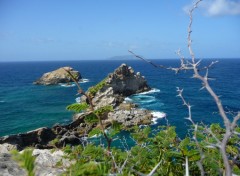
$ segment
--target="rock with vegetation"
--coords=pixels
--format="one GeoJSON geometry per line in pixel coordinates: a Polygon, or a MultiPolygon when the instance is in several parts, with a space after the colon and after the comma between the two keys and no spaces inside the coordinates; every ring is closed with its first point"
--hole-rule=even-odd
{"type": "Polygon", "coordinates": [[[70,76],[65,70],[69,70],[72,75],[74,76],[77,81],[81,79],[82,78],[80,73],[72,68],[70,67],[62,67],[58,69],[51,72],[50,72],[43,74],[43,76],[34,82],[34,84],[41,85],[55,85],[61,83],[68,83],[73,82],[73,80],[70,76]]]}
{"type": "Polygon", "coordinates": [[[0,175],[3,176],[27,176],[27,171],[26,173],[25,169],[21,168],[16,161],[12,160],[11,155],[12,154],[6,153],[0,153],[0,175]]]}
{"type": "MultiPolygon", "coordinates": [[[[101,82],[94,86],[89,88],[87,92],[91,96],[93,97],[93,103],[96,109],[97,108],[102,107],[107,105],[111,105],[115,107],[124,101],[124,98],[133,94],[139,93],[150,90],[150,88],[147,83],[146,79],[142,76],[141,76],[140,72],[135,73],[132,67],[127,66],[126,64],[122,64],[112,73],[111,73],[104,79],[101,82]]],[[[82,97],[82,101],[84,101],[86,97],[82,97]]]]}

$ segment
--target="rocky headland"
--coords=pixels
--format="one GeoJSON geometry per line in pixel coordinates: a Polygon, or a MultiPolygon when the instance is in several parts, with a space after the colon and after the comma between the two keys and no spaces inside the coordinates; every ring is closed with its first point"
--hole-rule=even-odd
{"type": "MultiPolygon", "coordinates": [[[[106,114],[102,121],[104,126],[107,128],[111,126],[111,121],[116,121],[121,124],[122,124],[123,128],[128,128],[137,125],[147,125],[152,123],[151,121],[153,117],[150,111],[146,110],[140,109],[136,105],[125,101],[126,97],[134,94],[150,90],[151,89],[148,85],[146,80],[139,72],[135,73],[133,69],[125,64],[122,64],[98,84],[89,88],[86,92],[87,95],[91,96],[94,109],[97,109],[109,105],[113,106],[113,111],[106,114]]],[[[9,159],[9,150],[13,149],[22,150],[27,147],[31,147],[35,148],[34,151],[38,157],[43,155],[50,160],[64,154],[49,155],[50,149],[57,148],[61,148],[67,145],[77,145],[85,143],[91,129],[97,126],[97,123],[90,124],[85,121],[85,118],[92,112],[88,111],[84,111],[79,113],[74,114],[73,120],[70,124],[64,125],[55,125],[51,128],[44,127],[25,133],[1,137],[0,140],[0,153],[3,153],[0,157],[0,162],[4,156],[6,160],[9,159]]],[[[47,85],[59,83],[55,78],[58,77],[62,81],[71,81],[71,78],[64,79],[62,78],[70,75],[67,75],[65,70],[60,68],[56,77],[56,72],[45,73],[36,83],[47,85]],[[53,81],[49,80],[54,77],[53,81]],[[59,73],[63,73],[63,75],[59,75],[59,73]]],[[[44,167],[44,161],[42,158],[40,165],[39,162],[37,168],[41,168],[44,167]]],[[[81,98],[81,103],[85,102],[89,103],[84,95],[81,98]]],[[[80,78],[80,74],[71,68],[66,68],[73,71],[73,75],[77,74],[80,78]]],[[[53,172],[58,172],[58,170],[54,170],[53,172]]],[[[51,173],[51,168],[50,171],[45,172],[51,173]]],[[[63,173],[62,169],[59,173],[63,173]]]]}
{"type": "Polygon", "coordinates": [[[72,75],[74,75],[75,79],[78,81],[82,78],[80,72],[77,71],[70,67],[62,67],[58,69],[50,72],[48,72],[42,75],[43,76],[34,82],[32,83],[39,85],[55,85],[61,83],[68,83],[73,82],[73,79],[71,77],[65,70],[69,70],[72,75]]]}

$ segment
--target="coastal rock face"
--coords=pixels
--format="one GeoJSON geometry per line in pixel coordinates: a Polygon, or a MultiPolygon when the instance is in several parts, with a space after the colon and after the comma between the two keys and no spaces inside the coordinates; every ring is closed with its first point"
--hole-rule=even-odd
{"type": "Polygon", "coordinates": [[[6,136],[0,138],[0,144],[2,144],[7,143],[17,147],[15,148],[20,150],[28,146],[36,147],[34,146],[36,145],[41,148],[41,146],[48,144],[48,142],[54,139],[55,139],[56,136],[54,132],[50,128],[44,127],[45,128],[40,128],[35,130],[24,133],[14,135],[6,136]]]}
{"type": "Polygon", "coordinates": [[[110,88],[111,86],[115,94],[119,94],[123,96],[127,96],[138,93],[150,90],[150,88],[147,84],[147,82],[143,76],[141,76],[140,72],[135,73],[133,69],[125,64],[122,64],[121,66],[116,69],[115,70],[113,73],[109,74],[107,79],[106,82],[110,88]]]}
{"type": "Polygon", "coordinates": [[[114,109],[114,111],[109,113],[108,116],[108,120],[116,121],[122,124],[126,127],[130,127],[136,125],[147,125],[151,124],[151,120],[153,117],[150,111],[136,108],[136,105],[129,103],[123,103],[118,106],[118,107],[114,109]]]}
{"type": "Polygon", "coordinates": [[[71,78],[65,70],[69,70],[74,77],[75,75],[76,80],[78,80],[82,78],[80,73],[72,68],[70,67],[64,67],[60,68],[51,72],[46,73],[39,79],[34,82],[34,84],[41,85],[55,85],[61,83],[66,83],[73,82],[72,78],[71,78]]]}
{"type": "MultiPolygon", "coordinates": [[[[124,98],[133,94],[144,92],[150,90],[150,88],[147,84],[147,82],[143,76],[141,76],[140,72],[135,73],[133,69],[125,64],[123,64],[117,68],[114,72],[109,74],[105,81],[106,84],[97,92],[93,99],[93,103],[96,109],[107,105],[111,105],[115,107],[124,101],[124,98]]],[[[84,101],[84,98],[81,99],[84,101]]]]}

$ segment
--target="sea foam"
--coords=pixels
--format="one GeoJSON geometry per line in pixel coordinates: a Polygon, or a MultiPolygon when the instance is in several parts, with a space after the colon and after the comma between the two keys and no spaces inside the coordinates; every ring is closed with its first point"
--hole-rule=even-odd
{"type": "Polygon", "coordinates": [[[160,92],[160,89],[154,88],[152,88],[152,89],[146,92],[139,93],[140,95],[151,94],[160,92]]]}
{"type": "Polygon", "coordinates": [[[151,113],[153,116],[152,120],[153,124],[157,124],[158,119],[161,119],[167,116],[166,115],[164,112],[156,111],[154,111],[151,113]]]}
{"type": "Polygon", "coordinates": [[[79,83],[85,83],[89,82],[89,79],[86,79],[84,78],[80,80],[79,83]]]}
{"type": "Polygon", "coordinates": [[[81,98],[79,97],[78,97],[75,99],[76,103],[80,103],[81,102],[81,98]]]}
{"type": "Polygon", "coordinates": [[[76,86],[75,83],[73,83],[67,84],[63,83],[58,84],[63,87],[72,87],[76,86]]]}

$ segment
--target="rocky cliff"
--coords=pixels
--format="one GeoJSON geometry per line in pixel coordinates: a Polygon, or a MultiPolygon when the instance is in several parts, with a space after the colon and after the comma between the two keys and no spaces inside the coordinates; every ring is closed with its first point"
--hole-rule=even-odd
{"type": "Polygon", "coordinates": [[[61,83],[66,83],[73,82],[72,78],[69,75],[65,70],[69,70],[74,77],[78,80],[82,78],[80,73],[72,68],[70,67],[62,67],[58,69],[51,72],[50,72],[43,74],[43,76],[34,82],[34,84],[41,85],[55,85],[61,83]]]}
{"type": "MultiPolygon", "coordinates": [[[[127,66],[126,64],[123,64],[113,71],[115,72],[109,74],[101,83],[102,86],[97,87],[93,87],[88,90],[88,92],[92,94],[93,98],[93,103],[96,109],[103,106],[110,105],[114,107],[118,106],[119,104],[123,102],[125,97],[138,93],[150,90],[150,88],[147,83],[146,79],[142,76],[141,76],[140,72],[135,73],[132,67],[127,66]],[[96,91],[93,93],[91,93],[93,88],[96,91]]],[[[81,101],[85,101],[83,96],[81,101]]]]}

